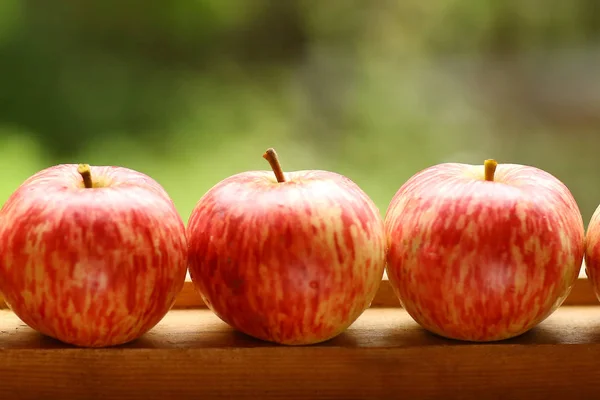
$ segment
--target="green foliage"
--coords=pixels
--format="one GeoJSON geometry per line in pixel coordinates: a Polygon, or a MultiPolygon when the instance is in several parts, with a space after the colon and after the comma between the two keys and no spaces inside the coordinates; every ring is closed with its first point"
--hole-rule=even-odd
{"type": "Polygon", "coordinates": [[[587,220],[600,199],[600,186],[591,183],[600,112],[595,89],[600,18],[594,0],[552,1],[435,0],[431,1],[297,0],[177,0],[169,2],[148,0],[35,3],[35,7],[18,0],[5,0],[0,3],[0,139],[0,202],[4,201],[22,180],[43,167],[62,162],[123,165],[149,173],[167,188],[185,219],[200,196],[220,179],[242,170],[268,167],[260,155],[269,146],[277,147],[285,169],[332,169],[349,176],[365,189],[384,212],[392,195],[410,175],[436,162],[453,161],[477,163],[492,156],[500,161],[533,164],[556,174],[573,190],[587,220]]]}

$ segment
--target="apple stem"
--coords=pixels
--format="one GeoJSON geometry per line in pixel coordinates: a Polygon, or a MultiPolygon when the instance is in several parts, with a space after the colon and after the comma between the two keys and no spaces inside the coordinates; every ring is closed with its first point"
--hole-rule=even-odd
{"type": "Polygon", "coordinates": [[[82,177],[84,184],[85,188],[93,188],[93,184],[91,174],[91,170],[89,165],[87,164],[79,164],[78,168],[78,172],[82,177]]]}
{"type": "Polygon", "coordinates": [[[281,183],[286,181],[285,176],[280,163],[276,152],[273,148],[269,148],[263,155],[263,158],[268,161],[276,177],[278,182],[281,183]]]}
{"type": "Polygon", "coordinates": [[[492,159],[489,159],[484,161],[484,170],[485,180],[488,181],[494,181],[494,177],[497,165],[498,165],[497,161],[492,159]]]}

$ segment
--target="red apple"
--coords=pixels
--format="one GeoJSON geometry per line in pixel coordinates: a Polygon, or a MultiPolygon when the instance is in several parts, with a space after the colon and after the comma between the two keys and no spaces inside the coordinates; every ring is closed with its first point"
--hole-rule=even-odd
{"type": "Polygon", "coordinates": [[[0,211],[0,291],[9,306],[23,322],[43,334],[76,346],[97,347],[116,345],[136,339],[156,325],[172,306],[184,283],[187,267],[187,244],[184,224],[167,193],[157,182],[142,173],[127,168],[78,165],[57,165],[41,171],[26,180],[11,196],[0,211]]]}
{"type": "Polygon", "coordinates": [[[275,173],[266,171],[252,171],[236,174],[216,184],[199,200],[190,217],[187,230],[189,245],[189,267],[191,278],[210,309],[232,327],[250,336],[267,341],[290,345],[310,344],[325,341],[338,335],[351,325],[371,303],[382,279],[385,263],[385,234],[382,217],[372,200],[351,180],[336,173],[318,170],[283,173],[273,149],[269,149],[263,157],[269,161],[275,173]]]}
{"type": "Polygon", "coordinates": [[[595,293],[596,297],[600,300],[600,207],[599,205],[593,214],[589,222],[586,237],[585,267],[585,271],[595,293]]]}
{"type": "Polygon", "coordinates": [[[526,332],[546,318],[562,304],[578,277],[584,253],[584,227],[580,210],[568,188],[548,172],[529,166],[509,164],[498,165],[494,160],[487,160],[484,167],[453,163],[436,165],[416,174],[403,185],[394,196],[386,213],[385,222],[389,250],[387,269],[389,279],[404,308],[422,327],[440,336],[467,341],[491,341],[511,338],[526,332]]]}

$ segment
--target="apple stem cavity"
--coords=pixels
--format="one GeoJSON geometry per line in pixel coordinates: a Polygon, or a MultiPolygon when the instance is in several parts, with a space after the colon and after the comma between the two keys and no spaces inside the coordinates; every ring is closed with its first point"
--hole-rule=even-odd
{"type": "Polygon", "coordinates": [[[278,183],[282,183],[286,181],[286,179],[280,163],[276,151],[272,148],[268,148],[262,157],[268,161],[276,177],[278,183]]]}
{"type": "Polygon", "coordinates": [[[490,159],[484,161],[484,172],[485,180],[488,181],[494,181],[494,177],[496,170],[498,164],[496,160],[490,159]]]}
{"type": "Polygon", "coordinates": [[[93,183],[91,175],[91,170],[89,165],[87,164],[79,164],[78,168],[78,172],[82,177],[85,189],[86,188],[93,188],[93,183]]]}

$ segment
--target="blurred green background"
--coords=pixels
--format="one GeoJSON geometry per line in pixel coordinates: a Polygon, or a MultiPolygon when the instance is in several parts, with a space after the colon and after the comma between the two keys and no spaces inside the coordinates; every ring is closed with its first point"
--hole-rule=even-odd
{"type": "Polygon", "coordinates": [[[501,162],[525,163],[548,170],[568,184],[580,205],[586,224],[600,201],[598,155],[600,144],[600,9],[598,0],[419,0],[181,0],[77,1],[1,0],[0,9],[0,205],[29,176],[42,168],[65,162],[128,166],[153,176],[169,191],[185,222],[198,199],[214,184],[231,174],[250,169],[269,169],[261,154],[271,145],[278,150],[284,169],[330,169],[349,176],[369,194],[384,213],[393,194],[415,172],[433,164],[449,161],[477,163],[492,157],[501,162]]]}

